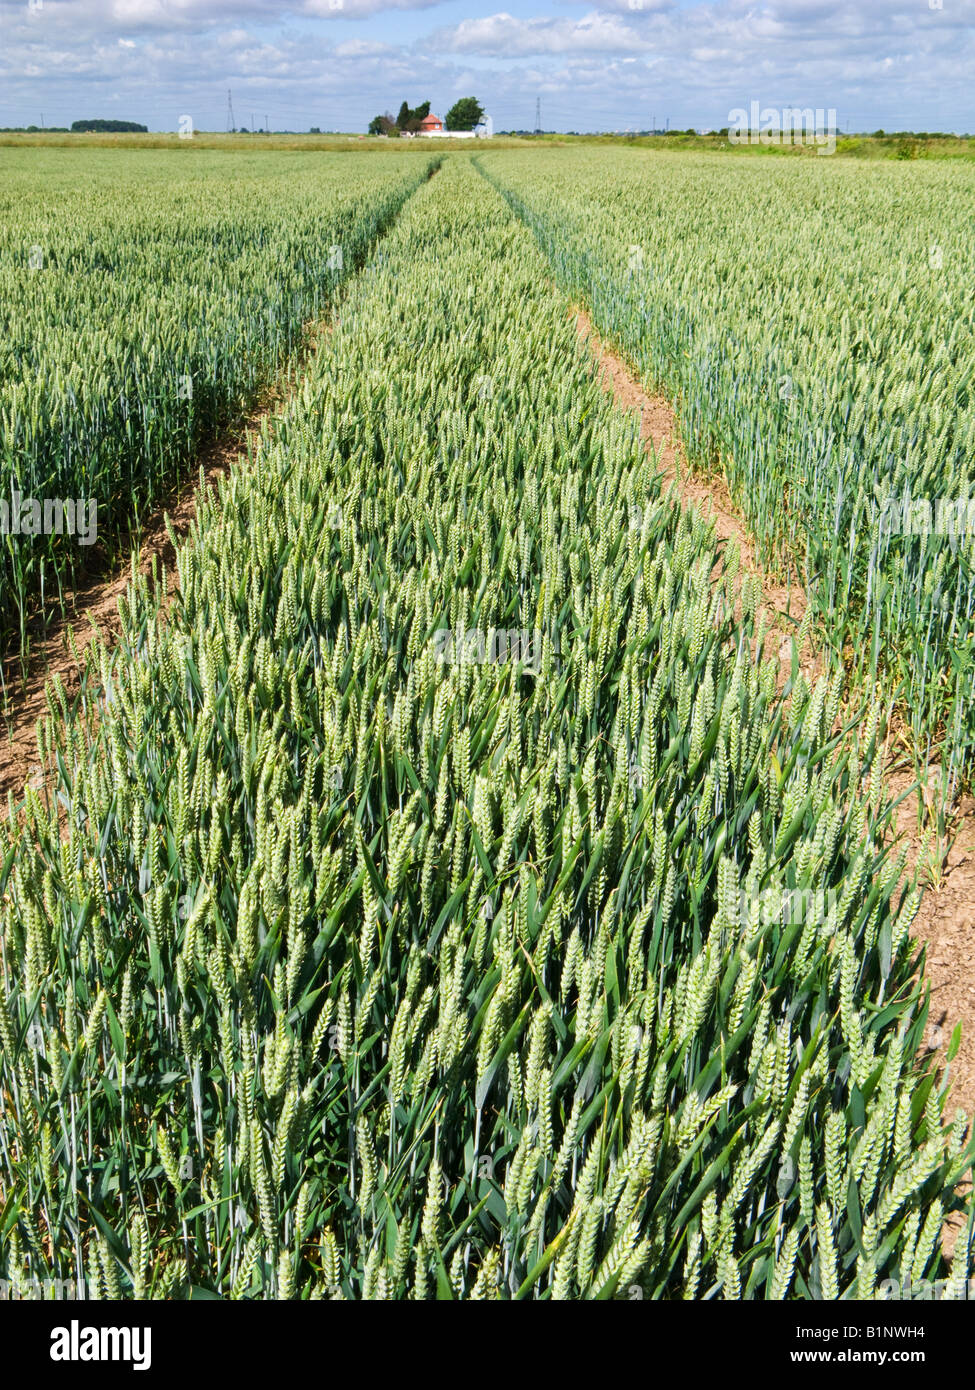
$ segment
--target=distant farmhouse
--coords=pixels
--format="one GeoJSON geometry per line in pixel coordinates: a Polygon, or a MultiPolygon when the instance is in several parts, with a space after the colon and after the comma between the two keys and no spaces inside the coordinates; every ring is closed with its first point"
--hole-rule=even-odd
{"type": "Polygon", "coordinates": [[[443,118],[431,111],[431,104],[428,99],[412,110],[407,101],[403,101],[395,120],[390,112],[374,117],[368,128],[368,134],[375,136],[404,138],[427,137],[468,138],[490,138],[493,134],[493,122],[475,97],[464,97],[456,101],[443,118]]]}
{"type": "Polygon", "coordinates": [[[485,115],[481,121],[470,130],[447,130],[443,120],[431,112],[423,120],[416,134],[422,137],[444,137],[453,139],[462,138],[489,138],[493,136],[493,120],[489,115],[485,115]]]}

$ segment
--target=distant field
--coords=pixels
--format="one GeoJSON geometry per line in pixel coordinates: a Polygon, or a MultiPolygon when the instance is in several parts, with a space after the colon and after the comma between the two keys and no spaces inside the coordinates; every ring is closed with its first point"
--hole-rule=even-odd
{"type": "MultiPolygon", "coordinates": [[[[391,148],[421,150],[430,146],[469,149],[468,140],[389,139],[370,137],[355,132],[317,135],[302,133],[236,134],[196,131],[191,139],[181,139],[177,133],[112,133],[0,132],[0,146],[91,148],[209,149],[226,151],[317,150],[339,151],[387,149],[391,148]]],[[[532,148],[541,145],[573,146],[586,145],[652,149],[660,151],[719,152],[737,157],[806,158],[817,155],[815,147],[734,144],[717,132],[704,135],[675,131],[653,136],[618,133],[575,135],[544,133],[537,135],[495,135],[483,148],[532,148]]],[[[838,136],[836,154],[859,159],[975,159],[975,136],[908,134],[838,136]]]]}
{"type": "MultiPolygon", "coordinates": [[[[354,133],[335,135],[316,135],[300,133],[257,134],[249,135],[196,131],[191,138],[182,138],[176,133],[36,133],[0,132],[0,146],[65,148],[177,150],[184,155],[203,150],[256,154],[285,151],[299,152],[318,151],[345,152],[369,150],[410,152],[423,155],[434,149],[448,146],[457,150],[470,148],[471,140],[464,138],[452,141],[448,137],[399,139],[366,136],[354,133]]],[[[532,144],[531,140],[494,137],[491,145],[532,144]]]]}

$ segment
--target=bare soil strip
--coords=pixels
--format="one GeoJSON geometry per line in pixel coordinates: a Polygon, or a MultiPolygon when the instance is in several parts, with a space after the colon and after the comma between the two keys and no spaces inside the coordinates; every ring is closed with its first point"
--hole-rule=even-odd
{"type": "MultiPolygon", "coordinates": [[[[917,943],[927,943],[926,972],[931,992],[927,1045],[942,1069],[955,1023],[962,1021],[962,1043],[950,1067],[952,1100],[971,1116],[975,1110],[975,800],[968,796],[961,802],[953,828],[954,840],[936,883],[928,883],[911,931],[917,943]]],[[[780,685],[791,675],[791,639],[808,608],[807,597],[800,587],[778,587],[757,565],[751,539],[722,477],[692,474],[681,446],[678,423],[667,400],[647,394],[628,365],[596,332],[586,311],[573,305],[577,330],[599,366],[602,384],[624,409],[639,413],[641,436],[654,454],[664,478],[684,505],[692,504],[714,521],[718,540],[738,547],[742,572],[758,575],[762,582],[764,599],[759,608],[771,633],[783,634],[779,649],[780,685]]],[[[912,869],[925,848],[918,827],[918,797],[914,793],[903,800],[896,813],[898,835],[903,838],[912,869]]],[[[914,783],[914,774],[888,769],[886,776],[890,795],[895,799],[914,783]]],[[[808,680],[814,680],[823,667],[808,641],[800,650],[800,666],[808,680]]]]}
{"type": "MultiPolygon", "coordinates": [[[[600,337],[585,310],[573,304],[577,333],[587,343],[600,369],[602,384],[625,410],[639,412],[641,436],[652,450],[666,485],[672,486],[682,506],[693,505],[714,523],[717,541],[737,548],[741,561],[735,588],[740,596],[741,578],[747,574],[757,576],[763,587],[757,617],[763,619],[768,634],[764,649],[766,657],[772,649],[768,643],[778,641],[779,682],[782,687],[791,675],[792,645],[809,605],[802,586],[777,586],[759,567],[750,535],[734,505],[724,479],[716,475],[705,479],[692,473],[684,455],[673,410],[665,399],[648,395],[622,357],[600,337]]],[[[808,681],[813,684],[822,669],[822,661],[809,640],[803,640],[799,655],[800,668],[808,681]]]]}

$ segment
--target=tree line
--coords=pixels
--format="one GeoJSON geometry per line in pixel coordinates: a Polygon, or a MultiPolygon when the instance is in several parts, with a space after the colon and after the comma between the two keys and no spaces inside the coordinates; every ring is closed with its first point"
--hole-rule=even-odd
{"type": "Polygon", "coordinates": [[[80,133],[147,133],[149,129],[146,125],[124,120],[106,119],[75,120],[71,126],[71,132],[80,133]]]}

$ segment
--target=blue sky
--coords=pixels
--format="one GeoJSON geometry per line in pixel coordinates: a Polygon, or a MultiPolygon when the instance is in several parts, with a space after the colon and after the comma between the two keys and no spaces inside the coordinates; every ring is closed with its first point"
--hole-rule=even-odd
{"type": "Polygon", "coordinates": [[[543,129],[589,131],[657,127],[721,127],[735,108],[801,106],[836,110],[840,129],[975,130],[975,0],[577,0],[182,0],[0,0],[0,125],[65,125],[84,116],[140,120],[154,130],[176,130],[181,115],[190,115],[197,129],[225,129],[227,89],[231,88],[237,125],[270,123],[272,129],[364,130],[374,113],[429,99],[441,115],[459,95],[477,95],[499,129],[532,128],[540,97],[543,129]]]}

